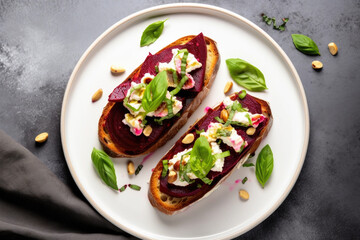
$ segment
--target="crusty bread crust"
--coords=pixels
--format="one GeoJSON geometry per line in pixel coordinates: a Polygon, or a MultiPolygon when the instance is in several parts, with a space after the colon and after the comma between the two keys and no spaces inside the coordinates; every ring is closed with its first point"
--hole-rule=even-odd
{"type": "MultiPolygon", "coordinates": [[[[99,140],[105,152],[109,154],[112,157],[135,157],[153,152],[154,151],[163,145],[174,136],[187,121],[187,120],[197,108],[201,103],[208,93],[213,82],[216,76],[220,63],[220,56],[215,41],[210,38],[204,36],[207,49],[207,57],[205,74],[203,88],[192,101],[189,105],[187,109],[183,112],[181,116],[172,126],[163,137],[159,139],[148,149],[142,153],[137,155],[129,155],[121,151],[112,140],[106,128],[106,120],[108,115],[115,103],[110,101],[104,108],[98,124],[98,132],[99,140]]],[[[165,49],[178,45],[183,45],[192,40],[195,36],[192,35],[183,37],[172,43],[158,52],[159,53],[165,49]]],[[[140,71],[142,65],[141,65],[131,73],[127,79],[131,78],[140,71]]]]}
{"type": "MultiPolygon", "coordinates": [[[[165,214],[172,215],[184,210],[192,204],[207,196],[219,186],[234,170],[242,165],[248,158],[250,154],[254,153],[260,144],[262,140],[266,137],[272,125],[273,120],[271,110],[268,103],[266,101],[253,97],[261,106],[262,113],[269,119],[266,125],[260,132],[258,137],[253,144],[250,149],[248,149],[246,154],[242,157],[234,168],[215,185],[211,189],[210,191],[199,191],[196,195],[179,198],[170,196],[164,193],[160,192],[160,177],[163,168],[162,161],[159,161],[154,170],[150,180],[148,195],[149,200],[152,205],[159,210],[165,214]]],[[[205,116],[192,125],[189,129],[180,139],[184,138],[192,129],[195,124],[205,118],[206,118],[206,114],[205,116]]],[[[220,108],[221,104],[218,104],[214,109],[220,108]]]]}

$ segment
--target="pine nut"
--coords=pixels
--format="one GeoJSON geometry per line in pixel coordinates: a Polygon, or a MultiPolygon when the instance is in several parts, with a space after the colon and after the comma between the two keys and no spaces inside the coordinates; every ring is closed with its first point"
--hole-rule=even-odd
{"type": "Polygon", "coordinates": [[[177,177],[177,173],[174,171],[170,171],[168,177],[168,182],[170,183],[174,183],[172,182],[176,181],[177,177]]]}
{"type": "Polygon", "coordinates": [[[194,140],[194,135],[191,133],[190,133],[186,135],[182,141],[183,144],[189,144],[193,142],[194,140]]]}
{"type": "Polygon", "coordinates": [[[147,125],[144,130],[143,133],[146,137],[150,136],[150,135],[152,132],[152,127],[149,125],[147,125]]]}
{"type": "Polygon", "coordinates": [[[129,175],[133,175],[135,173],[135,169],[134,164],[132,161],[129,161],[127,166],[127,170],[129,175]]]}
{"type": "Polygon", "coordinates": [[[332,55],[336,55],[338,52],[338,48],[336,44],[332,42],[328,44],[328,46],[329,50],[332,55]]]}
{"type": "Polygon", "coordinates": [[[315,68],[316,70],[324,68],[323,67],[323,66],[322,62],[316,60],[312,62],[312,66],[314,70],[315,68]]]}
{"type": "Polygon", "coordinates": [[[224,92],[225,94],[229,92],[231,89],[233,85],[233,82],[232,81],[228,81],[225,86],[224,88],[224,92]]]}
{"type": "Polygon", "coordinates": [[[227,110],[225,109],[223,109],[220,114],[220,118],[225,122],[228,120],[229,114],[227,110]]]}
{"type": "Polygon", "coordinates": [[[125,72],[125,69],[122,67],[118,65],[111,65],[110,69],[112,73],[117,74],[125,72]]]}
{"type": "Polygon", "coordinates": [[[103,91],[101,88],[99,89],[93,94],[92,98],[92,102],[96,102],[97,101],[102,97],[103,91]]]}
{"type": "Polygon", "coordinates": [[[245,190],[241,189],[239,192],[239,194],[240,198],[244,200],[248,200],[249,198],[249,193],[245,190]]]}
{"type": "Polygon", "coordinates": [[[46,132],[42,132],[44,133],[41,133],[35,137],[35,142],[40,143],[41,143],[45,142],[48,138],[48,133],[46,132]]]}
{"type": "Polygon", "coordinates": [[[254,134],[256,130],[254,127],[251,127],[246,130],[246,134],[250,136],[254,134]]]}

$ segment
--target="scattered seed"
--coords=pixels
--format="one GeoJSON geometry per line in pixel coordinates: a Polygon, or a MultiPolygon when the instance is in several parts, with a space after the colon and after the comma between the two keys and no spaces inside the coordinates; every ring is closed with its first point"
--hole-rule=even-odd
{"type": "Polygon", "coordinates": [[[241,189],[239,192],[239,194],[240,198],[244,200],[248,200],[249,198],[249,193],[245,190],[241,189]]]}
{"type": "Polygon", "coordinates": [[[42,132],[44,133],[41,133],[35,137],[35,142],[40,143],[41,143],[45,142],[48,138],[48,133],[46,132],[42,132]]]}
{"type": "Polygon", "coordinates": [[[135,169],[134,164],[132,161],[129,161],[127,166],[127,170],[129,175],[133,175],[135,173],[135,169]]]}
{"type": "Polygon", "coordinates": [[[336,55],[338,52],[338,48],[336,44],[332,42],[328,44],[328,46],[329,50],[332,55],[336,55]]]}
{"type": "Polygon", "coordinates": [[[246,134],[250,136],[254,134],[256,130],[254,127],[250,127],[246,130],[246,134]]]}
{"type": "Polygon", "coordinates": [[[318,70],[323,68],[323,66],[322,62],[316,60],[312,62],[312,65],[313,69],[318,70]]]}
{"type": "Polygon", "coordinates": [[[194,140],[194,135],[191,133],[190,133],[186,135],[182,141],[183,144],[189,144],[193,142],[194,140]]]}
{"type": "Polygon", "coordinates": [[[228,93],[231,89],[233,85],[233,82],[232,81],[228,81],[225,86],[224,89],[224,94],[228,93]]]}
{"type": "Polygon", "coordinates": [[[102,97],[103,91],[101,88],[99,89],[93,94],[92,98],[92,102],[96,102],[97,101],[102,97]]]}
{"type": "Polygon", "coordinates": [[[122,67],[118,65],[111,65],[110,69],[113,74],[119,74],[125,72],[125,69],[122,67]]]}

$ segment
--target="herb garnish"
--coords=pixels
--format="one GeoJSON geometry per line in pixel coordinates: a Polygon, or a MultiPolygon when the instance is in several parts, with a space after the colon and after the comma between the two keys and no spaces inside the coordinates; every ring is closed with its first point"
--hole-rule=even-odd
{"type": "Polygon", "coordinates": [[[134,190],[139,191],[141,190],[141,187],[137,185],[133,184],[128,184],[129,187],[134,190]]]}
{"type": "Polygon", "coordinates": [[[273,169],[273,154],[271,149],[269,145],[266,145],[261,151],[258,156],[256,163],[255,174],[256,172],[256,177],[261,185],[264,187],[266,182],[267,182],[270,177],[271,174],[273,169]]]}
{"type": "Polygon", "coordinates": [[[246,177],[242,180],[242,184],[245,184],[247,182],[248,178],[246,177]]]}
{"type": "Polygon", "coordinates": [[[237,58],[233,58],[231,59],[227,59],[226,62],[229,71],[232,78],[235,82],[241,86],[246,88],[251,91],[262,91],[266,89],[267,89],[264,76],[262,72],[257,68],[249,63],[241,59],[237,58]]]}
{"type": "Polygon", "coordinates": [[[138,165],[138,166],[135,172],[135,176],[136,174],[137,176],[143,167],[143,165],[142,164],[138,165]]]}
{"type": "Polygon", "coordinates": [[[161,176],[164,177],[166,176],[168,169],[168,160],[162,160],[163,168],[161,176]]]}
{"type": "Polygon", "coordinates": [[[125,191],[127,187],[126,183],[125,185],[124,185],[118,190],[121,192],[125,191]]]}
{"type": "Polygon", "coordinates": [[[110,187],[116,190],[118,190],[116,175],[113,163],[110,158],[104,151],[93,148],[93,150],[91,154],[92,161],[95,168],[103,181],[110,187]]]}
{"type": "Polygon", "coordinates": [[[214,119],[220,123],[224,124],[224,121],[219,117],[215,117],[214,119]]]}
{"type": "Polygon", "coordinates": [[[290,18],[282,18],[283,23],[280,25],[276,25],[276,19],[274,18],[270,18],[263,13],[261,15],[263,19],[263,20],[267,25],[271,25],[273,22],[273,29],[281,31],[284,31],[285,30],[285,26],[289,19],[290,18]]]}
{"type": "Polygon", "coordinates": [[[297,49],[301,52],[308,55],[320,55],[320,53],[318,47],[314,41],[310,38],[304,35],[300,34],[292,34],[291,37],[292,35],[293,42],[296,48],[297,49]]]}
{"type": "Polygon", "coordinates": [[[240,93],[238,95],[240,99],[244,99],[247,94],[245,90],[244,90],[240,91],[240,93]]]}
{"type": "Polygon", "coordinates": [[[256,166],[252,163],[245,163],[241,166],[246,167],[254,167],[256,166]]]}
{"type": "Polygon", "coordinates": [[[167,75],[166,71],[163,71],[158,74],[155,77],[146,87],[143,98],[142,99],[142,106],[144,110],[148,113],[154,111],[158,108],[165,98],[166,96],[168,86],[167,75]]]}
{"type": "Polygon", "coordinates": [[[201,130],[196,130],[196,134],[200,134],[199,135],[204,132],[206,131],[203,129],[201,130]]]}
{"type": "Polygon", "coordinates": [[[140,45],[141,47],[150,45],[151,44],[157,40],[160,36],[162,32],[164,27],[164,22],[168,19],[166,19],[162,21],[158,21],[151,24],[145,29],[142,35],[140,45]]]}

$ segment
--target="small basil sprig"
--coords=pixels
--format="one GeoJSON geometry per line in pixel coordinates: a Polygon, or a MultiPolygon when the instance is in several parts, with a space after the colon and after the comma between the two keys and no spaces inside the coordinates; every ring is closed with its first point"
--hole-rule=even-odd
{"type": "Polygon", "coordinates": [[[167,75],[166,71],[163,71],[158,74],[155,77],[147,86],[145,90],[144,95],[142,99],[142,106],[144,110],[148,113],[154,111],[158,108],[165,98],[166,96],[168,85],[167,75]]]}
{"type": "Polygon", "coordinates": [[[151,24],[145,29],[142,35],[140,45],[141,47],[146,46],[147,46],[153,43],[159,38],[162,33],[164,26],[164,22],[168,19],[166,19],[162,21],[158,21],[151,24]]]}
{"type": "Polygon", "coordinates": [[[320,55],[320,53],[318,47],[314,41],[310,38],[304,35],[300,34],[292,34],[291,37],[292,35],[293,42],[296,48],[297,49],[301,52],[308,55],[320,55]]]}
{"type": "Polygon", "coordinates": [[[238,84],[252,91],[262,91],[266,89],[267,89],[264,76],[262,72],[257,68],[249,63],[241,59],[235,58],[231,59],[227,59],[226,62],[228,69],[233,80],[238,84]]]}
{"type": "Polygon", "coordinates": [[[92,161],[95,168],[103,181],[110,187],[116,190],[118,190],[117,182],[116,177],[115,171],[113,163],[110,158],[104,151],[93,148],[93,150],[91,154],[92,161]]]}
{"type": "Polygon", "coordinates": [[[280,25],[276,25],[276,20],[275,18],[271,18],[266,15],[263,12],[261,15],[262,17],[264,22],[268,25],[269,25],[273,24],[273,29],[281,31],[284,31],[285,30],[285,26],[289,19],[290,18],[282,18],[283,23],[280,25]]]}
{"type": "Polygon", "coordinates": [[[208,179],[206,176],[209,172],[213,166],[216,159],[212,156],[212,151],[209,143],[206,138],[207,137],[201,136],[195,141],[195,142],[192,150],[190,154],[190,158],[189,162],[191,169],[192,172],[200,179],[205,183],[207,184],[211,184],[212,180],[208,179]]]}
{"type": "Polygon", "coordinates": [[[273,168],[273,154],[271,149],[269,145],[266,145],[261,151],[258,156],[257,158],[255,171],[256,177],[260,184],[264,187],[266,182],[267,182],[271,175],[273,168]]]}

